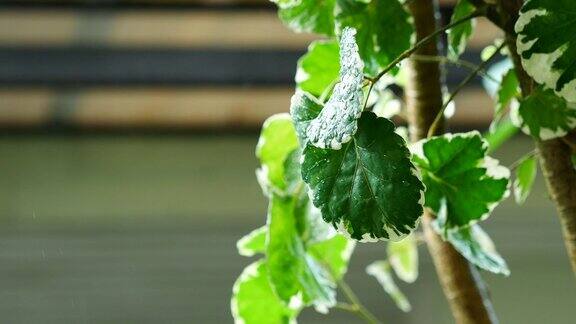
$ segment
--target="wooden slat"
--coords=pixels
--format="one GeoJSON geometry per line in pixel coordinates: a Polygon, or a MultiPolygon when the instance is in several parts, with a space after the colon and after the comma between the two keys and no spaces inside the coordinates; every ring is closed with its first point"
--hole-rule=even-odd
{"type": "MultiPolygon", "coordinates": [[[[282,25],[274,11],[219,11],[215,10],[187,11],[154,11],[124,10],[118,13],[97,11],[80,13],[72,10],[58,10],[54,11],[38,10],[4,9],[0,11],[0,44],[7,46],[67,46],[77,44],[96,46],[159,48],[157,47],[221,48],[303,49],[318,36],[294,33],[282,25]]],[[[500,35],[499,31],[490,23],[483,19],[479,19],[476,32],[471,41],[471,47],[484,47],[500,35]]]]}
{"type": "MultiPolygon", "coordinates": [[[[188,129],[203,128],[254,128],[259,126],[265,118],[273,114],[288,111],[290,98],[293,93],[292,88],[164,88],[114,89],[104,88],[62,93],[43,89],[0,89],[0,127],[17,126],[42,126],[53,122],[87,128],[184,128],[188,129]]],[[[492,112],[492,100],[480,89],[470,89],[462,92],[456,99],[457,111],[451,123],[463,127],[467,125],[484,126],[489,123],[492,112]]]]}

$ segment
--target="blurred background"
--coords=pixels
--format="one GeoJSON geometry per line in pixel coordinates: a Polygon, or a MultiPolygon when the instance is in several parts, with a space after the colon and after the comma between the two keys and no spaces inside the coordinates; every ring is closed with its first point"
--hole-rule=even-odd
{"type": "MultiPolygon", "coordinates": [[[[294,34],[279,23],[274,6],[263,0],[4,0],[0,2],[0,182],[0,323],[211,323],[232,322],[228,305],[234,280],[251,260],[237,256],[235,241],[265,222],[266,202],[253,176],[257,163],[253,154],[261,122],[272,113],[288,111],[296,62],[314,36],[294,34]]],[[[556,216],[540,177],[530,200],[520,209],[509,200],[499,208],[485,226],[513,270],[510,278],[485,274],[502,323],[570,323],[576,303],[576,291],[563,246],[556,216]]],[[[366,305],[387,323],[452,323],[426,249],[421,249],[421,276],[415,285],[401,285],[414,306],[412,313],[402,314],[363,269],[370,262],[385,256],[384,245],[362,244],[353,257],[348,279],[366,305]]],[[[457,111],[450,125],[456,130],[487,129],[494,105],[477,80],[456,98],[457,111]]],[[[478,63],[481,49],[498,37],[498,31],[480,19],[466,59],[478,63]]],[[[495,154],[507,166],[533,148],[530,139],[518,136],[495,154]]],[[[355,323],[359,320],[337,311],[325,316],[306,311],[300,323],[355,323]]],[[[454,87],[468,72],[450,66],[448,84],[454,87]]],[[[441,0],[443,19],[449,16],[455,1],[441,0]]]]}

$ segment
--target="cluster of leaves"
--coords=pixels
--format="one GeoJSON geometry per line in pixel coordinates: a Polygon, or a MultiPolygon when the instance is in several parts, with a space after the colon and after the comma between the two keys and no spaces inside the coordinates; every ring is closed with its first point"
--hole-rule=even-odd
{"type": "MultiPolygon", "coordinates": [[[[551,39],[546,33],[560,20],[576,28],[576,5],[568,0],[528,0],[516,27],[519,33],[518,47],[527,71],[542,85],[530,96],[521,100],[518,80],[514,70],[506,68],[496,78],[494,121],[486,139],[478,132],[451,134],[428,138],[409,145],[389,118],[401,111],[394,94],[386,87],[390,81],[402,86],[401,66],[391,70],[389,75],[374,84],[374,76],[402,53],[412,47],[413,28],[400,0],[273,0],[278,6],[280,19],[293,31],[318,33],[328,38],[313,42],[298,63],[296,78],[297,89],[291,101],[290,114],[273,115],[264,124],[256,152],[262,166],[257,172],[257,177],[269,202],[267,224],[238,241],[239,254],[249,256],[264,254],[264,258],[247,267],[234,285],[232,308],[236,321],[244,323],[293,322],[304,307],[313,306],[322,313],[337,304],[336,289],[345,274],[355,241],[368,242],[388,240],[388,258],[372,263],[366,269],[383,287],[401,310],[408,311],[411,305],[394,282],[392,270],[401,281],[414,282],[418,276],[417,225],[425,207],[438,216],[433,225],[438,233],[475,266],[490,272],[508,275],[510,271],[488,236],[479,225],[508,194],[510,171],[488,155],[502,138],[508,137],[519,129],[541,140],[563,136],[576,127],[576,108],[571,102],[576,91],[576,69],[567,58],[576,54],[576,45],[567,33],[551,39]],[[543,72],[545,62],[554,62],[552,71],[543,72]]],[[[519,204],[527,199],[537,171],[535,153],[527,153],[515,166],[514,196],[519,204]]],[[[463,52],[474,29],[472,18],[448,30],[448,60],[456,61],[463,52]]],[[[453,23],[474,13],[475,7],[467,0],[459,0],[452,18],[453,23]]],[[[493,45],[487,51],[502,48],[493,45]]]]}

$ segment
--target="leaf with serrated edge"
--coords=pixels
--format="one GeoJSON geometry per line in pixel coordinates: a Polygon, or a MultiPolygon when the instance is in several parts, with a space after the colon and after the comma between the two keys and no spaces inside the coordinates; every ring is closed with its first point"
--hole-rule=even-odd
{"type": "Polygon", "coordinates": [[[320,113],[324,106],[314,97],[312,95],[298,89],[292,97],[291,102],[290,111],[298,136],[301,146],[304,147],[307,142],[307,137],[306,133],[310,124],[320,113]]]}
{"type": "Polygon", "coordinates": [[[488,146],[478,131],[468,133],[448,134],[419,141],[412,146],[413,158],[415,164],[421,169],[423,182],[426,186],[425,205],[437,214],[442,200],[446,198],[448,214],[446,222],[449,228],[467,226],[487,218],[498,203],[508,195],[508,181],[510,174],[508,169],[499,165],[497,160],[493,159],[486,155],[488,146]]]}
{"type": "Polygon", "coordinates": [[[537,162],[535,156],[527,155],[521,161],[518,165],[515,171],[515,179],[513,185],[514,191],[514,195],[515,199],[518,204],[523,204],[526,200],[529,195],[534,183],[536,177],[537,171],[537,162]]]}
{"type": "Polygon", "coordinates": [[[398,287],[395,283],[390,270],[390,265],[385,261],[376,261],[368,266],[366,269],[367,274],[375,277],[385,291],[393,300],[399,309],[405,312],[409,312],[411,310],[411,306],[408,300],[404,294],[400,291],[398,287]]]}
{"type": "Polygon", "coordinates": [[[263,253],[265,250],[265,244],[266,234],[267,228],[264,226],[254,230],[240,239],[237,243],[237,250],[240,255],[249,257],[259,253],[263,253]]]}
{"type": "Polygon", "coordinates": [[[339,150],[323,149],[309,145],[305,148],[302,169],[303,179],[310,187],[314,204],[321,210],[325,221],[332,224],[342,232],[357,240],[372,241],[379,239],[400,239],[408,234],[415,228],[423,210],[420,202],[423,196],[424,187],[416,174],[416,170],[409,158],[409,152],[403,139],[394,132],[394,125],[386,118],[377,118],[372,112],[365,112],[359,120],[359,130],[354,136],[352,140],[339,150]]]}
{"type": "Polygon", "coordinates": [[[418,257],[417,242],[413,234],[397,242],[388,242],[387,249],[388,259],[394,271],[399,278],[405,282],[412,283],[418,278],[418,257]]]}
{"type": "Polygon", "coordinates": [[[554,94],[553,90],[543,90],[539,88],[527,97],[523,99],[518,107],[512,107],[510,116],[512,121],[517,127],[521,128],[523,132],[527,134],[543,140],[547,140],[565,136],[568,132],[576,127],[576,104],[572,104],[554,94]]]}
{"type": "Polygon", "coordinates": [[[321,40],[312,42],[308,48],[307,53],[298,60],[297,69],[295,80],[298,88],[317,97],[321,97],[337,80],[340,69],[339,56],[339,47],[337,42],[333,40],[321,40]]]}
{"type": "Polygon", "coordinates": [[[283,304],[274,293],[269,283],[266,263],[262,260],[253,263],[244,269],[244,270],[233,286],[233,294],[231,302],[231,309],[235,324],[248,324],[277,323],[281,324],[296,323],[295,319],[299,311],[298,309],[291,309],[283,304]]]}
{"type": "Polygon", "coordinates": [[[296,132],[293,123],[289,114],[284,113],[271,116],[264,122],[256,150],[256,155],[259,159],[261,163],[261,168],[257,170],[257,176],[265,191],[277,191],[281,192],[288,188],[285,177],[284,166],[285,161],[288,155],[299,146],[296,132]]]}
{"type": "MultiPolygon", "coordinates": [[[[447,32],[448,38],[448,56],[453,59],[457,59],[464,52],[469,39],[474,31],[475,23],[475,18],[449,29],[447,32]]],[[[455,7],[450,21],[453,22],[463,18],[468,15],[473,13],[476,9],[468,0],[460,0],[455,7]]]]}
{"type": "Polygon", "coordinates": [[[358,54],[358,48],[355,41],[356,30],[352,28],[348,28],[343,31],[340,41],[340,66],[339,81],[335,86],[332,95],[316,119],[311,122],[307,130],[307,136],[311,144],[320,148],[331,148],[336,150],[341,148],[343,144],[349,141],[357,130],[357,120],[361,115],[363,108],[363,95],[362,91],[363,71],[363,64],[358,54]]]}
{"type": "Polygon", "coordinates": [[[334,9],[336,0],[272,0],[278,7],[278,15],[282,22],[291,29],[296,32],[305,32],[321,34],[331,36],[334,34],[334,9]]]}
{"type": "Polygon", "coordinates": [[[522,60],[522,64],[527,73],[537,82],[545,85],[570,102],[576,102],[576,65],[574,61],[576,53],[576,1],[571,0],[529,0],[524,3],[515,27],[517,34],[517,48],[522,60]]]}

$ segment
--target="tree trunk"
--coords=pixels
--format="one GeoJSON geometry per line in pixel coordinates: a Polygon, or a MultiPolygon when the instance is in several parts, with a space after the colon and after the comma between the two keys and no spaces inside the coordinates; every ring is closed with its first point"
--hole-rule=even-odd
{"type": "MultiPolygon", "coordinates": [[[[441,237],[435,233],[431,226],[434,216],[426,211],[423,217],[423,228],[427,244],[435,266],[442,287],[451,309],[456,322],[460,324],[476,324],[497,323],[490,300],[483,293],[483,285],[475,268],[448,243],[443,241],[441,237]]],[[[409,80],[406,87],[406,97],[411,138],[415,141],[426,137],[429,128],[442,106],[442,73],[438,63],[408,60],[409,80]]],[[[420,40],[436,30],[437,3],[433,0],[411,0],[408,7],[414,18],[417,40],[420,40]]],[[[439,51],[437,40],[420,48],[415,54],[437,56],[439,51]]]]}

